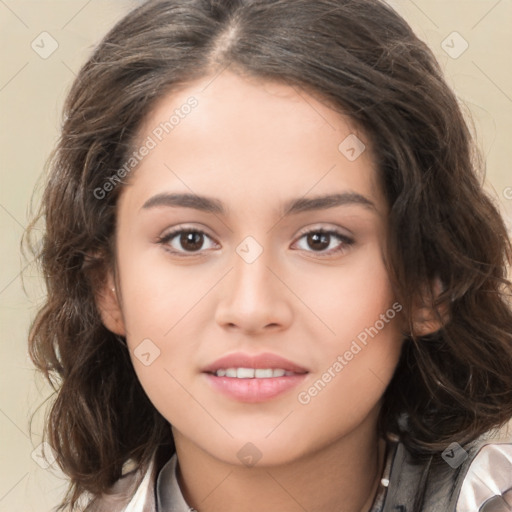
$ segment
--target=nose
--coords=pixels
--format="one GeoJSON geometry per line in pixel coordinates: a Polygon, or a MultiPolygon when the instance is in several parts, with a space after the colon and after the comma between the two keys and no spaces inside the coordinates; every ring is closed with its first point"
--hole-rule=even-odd
{"type": "Polygon", "coordinates": [[[291,324],[293,315],[291,304],[292,294],[280,278],[278,269],[273,266],[265,250],[255,261],[249,263],[236,253],[233,258],[233,268],[224,281],[219,291],[220,298],[216,311],[215,319],[218,325],[224,328],[234,330],[253,335],[264,332],[284,330],[291,324]]]}

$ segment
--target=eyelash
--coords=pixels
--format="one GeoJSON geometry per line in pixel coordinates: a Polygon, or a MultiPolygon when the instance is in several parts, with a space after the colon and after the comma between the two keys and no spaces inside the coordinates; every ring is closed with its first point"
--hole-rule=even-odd
{"type": "MultiPolygon", "coordinates": [[[[179,227],[158,238],[156,243],[163,245],[165,250],[179,257],[186,257],[203,256],[205,252],[197,251],[190,251],[188,252],[178,251],[169,248],[169,244],[177,235],[185,233],[192,233],[204,235],[211,239],[211,237],[205,232],[199,229],[179,227]]],[[[319,228],[305,231],[301,233],[298,239],[299,240],[310,234],[320,234],[337,237],[342,242],[338,248],[334,250],[331,249],[329,252],[317,251],[305,251],[317,254],[321,257],[329,257],[335,254],[342,253],[354,244],[354,240],[336,230],[319,228]]]]}

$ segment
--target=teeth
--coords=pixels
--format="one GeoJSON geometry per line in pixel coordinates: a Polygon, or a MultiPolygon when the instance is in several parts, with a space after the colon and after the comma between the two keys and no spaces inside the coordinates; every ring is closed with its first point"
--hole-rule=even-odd
{"type": "Polygon", "coordinates": [[[235,370],[237,379],[238,378],[254,378],[255,374],[255,370],[251,368],[239,368],[235,370]]]}
{"type": "Polygon", "coordinates": [[[273,375],[273,370],[271,369],[255,369],[254,374],[255,377],[258,378],[271,378],[273,375]]]}
{"type": "Polygon", "coordinates": [[[294,372],[288,371],[283,370],[285,369],[270,369],[237,368],[229,368],[225,369],[220,369],[215,372],[215,375],[219,377],[226,377],[246,379],[249,378],[267,378],[280,377],[288,375],[294,375],[294,372]]]}

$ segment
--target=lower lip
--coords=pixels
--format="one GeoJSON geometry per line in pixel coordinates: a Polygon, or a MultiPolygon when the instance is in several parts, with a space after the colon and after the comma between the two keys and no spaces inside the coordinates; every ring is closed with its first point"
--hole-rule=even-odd
{"type": "Polygon", "coordinates": [[[284,393],[295,387],[305,379],[307,373],[280,377],[266,378],[251,378],[243,379],[228,377],[218,377],[212,374],[205,374],[208,381],[215,389],[235,400],[251,403],[264,402],[284,393]]]}

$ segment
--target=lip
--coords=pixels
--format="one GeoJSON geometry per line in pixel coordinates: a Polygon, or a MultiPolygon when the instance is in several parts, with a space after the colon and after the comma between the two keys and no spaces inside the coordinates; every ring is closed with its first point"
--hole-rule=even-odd
{"type": "Polygon", "coordinates": [[[303,381],[308,373],[308,370],[280,356],[270,353],[264,353],[253,356],[241,353],[234,353],[221,358],[206,367],[202,371],[209,384],[217,391],[232,399],[242,402],[251,403],[263,402],[272,399],[293,388],[303,381]],[[286,371],[296,373],[293,375],[286,375],[281,377],[240,379],[231,377],[219,377],[215,375],[216,369],[241,368],[269,368],[273,369],[280,368],[286,371]]]}
{"type": "Polygon", "coordinates": [[[242,353],[234,353],[223,357],[215,361],[201,370],[204,373],[215,373],[218,369],[235,368],[264,368],[277,369],[279,368],[299,374],[308,373],[308,370],[278,355],[270,353],[263,353],[255,355],[251,355],[242,353]]]}
{"type": "Polygon", "coordinates": [[[205,377],[214,390],[218,391],[224,395],[239,402],[252,403],[264,402],[272,399],[299,385],[306,377],[308,373],[290,375],[281,377],[263,378],[252,378],[242,379],[227,377],[218,377],[213,374],[205,373],[205,377]]]}

